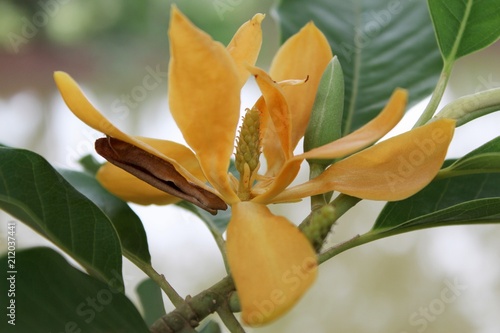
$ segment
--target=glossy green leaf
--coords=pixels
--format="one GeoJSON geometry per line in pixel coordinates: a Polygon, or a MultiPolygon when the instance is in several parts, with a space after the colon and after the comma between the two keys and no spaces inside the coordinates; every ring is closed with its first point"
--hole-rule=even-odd
{"type": "MultiPolygon", "coordinates": [[[[325,69],[321,79],[313,106],[308,126],[304,138],[304,151],[308,151],[339,139],[342,135],[342,121],[344,101],[344,80],[341,66],[337,57],[334,57],[325,69]]],[[[315,163],[323,165],[328,165],[332,163],[332,160],[313,160],[308,163],[315,163]]]]}
{"type": "MultiPolygon", "coordinates": [[[[0,332],[40,332],[119,333],[149,333],[148,328],[142,319],[139,313],[130,300],[123,294],[123,290],[120,272],[106,284],[84,273],[70,265],[60,254],[52,249],[40,247],[16,252],[16,267],[17,273],[13,274],[3,269],[0,275],[2,281],[0,305],[5,314],[11,311],[6,309],[15,299],[15,326],[9,324],[4,313],[0,325],[0,332]],[[15,296],[7,297],[7,290],[2,286],[8,286],[4,281],[13,275],[15,279],[15,296]]],[[[0,258],[0,267],[7,267],[7,258],[0,258]]]]}
{"type": "Polygon", "coordinates": [[[500,137],[497,137],[471,152],[467,154],[439,172],[438,178],[446,178],[457,175],[475,174],[482,173],[492,173],[496,172],[500,173],[500,137]]]}
{"type": "Polygon", "coordinates": [[[284,39],[295,33],[311,19],[327,37],[334,54],[337,55],[342,66],[345,82],[344,129],[343,134],[353,131],[375,117],[385,105],[394,89],[400,87],[409,90],[410,106],[427,96],[433,91],[442,67],[442,61],[436,41],[426,2],[416,1],[356,0],[352,1],[330,0],[281,0],[277,10],[284,39]]]}
{"type": "Polygon", "coordinates": [[[138,260],[151,265],[151,259],[148,247],[147,237],[142,222],[133,210],[123,201],[113,195],[103,188],[97,180],[89,174],[75,171],[65,170],[60,170],[61,175],[74,187],[83,194],[102,210],[113,224],[121,241],[123,254],[129,258],[133,257],[134,262],[138,260]]]}
{"type": "MultiPolygon", "coordinates": [[[[9,148],[0,148],[0,207],[8,213],[23,222],[55,244],[71,256],[91,274],[104,281],[111,279],[116,279],[117,274],[121,276],[122,266],[122,257],[120,241],[112,224],[104,213],[94,204],[70,185],[44,158],[37,154],[26,150],[9,148]]],[[[120,284],[123,283],[120,277],[120,284]]]]}
{"type": "Polygon", "coordinates": [[[500,174],[496,173],[461,176],[433,181],[425,188],[414,196],[401,201],[388,203],[381,212],[372,229],[374,233],[396,234],[421,229],[446,225],[484,223],[500,223],[500,174]]]}
{"type": "Polygon", "coordinates": [[[435,29],[437,39],[443,58],[447,61],[451,62],[461,57],[486,47],[496,41],[500,36],[500,0],[428,0],[429,9],[435,29]]]}
{"type": "Polygon", "coordinates": [[[154,281],[149,278],[143,281],[137,286],[136,290],[140,300],[143,310],[143,315],[144,319],[148,326],[150,326],[157,320],[162,316],[166,314],[162,297],[161,289],[158,284],[154,281]]]}

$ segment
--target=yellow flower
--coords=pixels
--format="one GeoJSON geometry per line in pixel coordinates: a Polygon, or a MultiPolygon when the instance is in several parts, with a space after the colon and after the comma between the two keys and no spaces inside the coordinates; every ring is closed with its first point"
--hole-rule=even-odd
{"type": "Polygon", "coordinates": [[[286,218],[273,215],[267,207],[271,203],[296,201],[306,197],[336,190],[356,197],[378,200],[400,200],[417,192],[430,182],[441,166],[454,131],[454,121],[440,120],[367,148],[381,138],[401,120],[406,104],[407,92],[399,88],[395,91],[387,105],[375,119],[356,131],[336,141],[295,156],[293,150],[304,134],[321,76],[332,55],[328,42],[322,33],[311,22],[282,45],[274,59],[269,74],[254,66],[261,44],[260,24],[265,16],[257,14],[239,29],[227,47],[214,41],[173,7],[170,24],[169,103],[172,114],[190,148],[169,141],[129,136],[115,127],[93,107],[70,76],[61,72],[55,73],[55,81],[65,101],[74,114],[91,127],[106,134],[107,138],[96,141],[96,150],[116,165],[107,163],[99,170],[97,178],[110,191],[126,200],[144,204],[166,204],[185,199],[213,213],[229,204],[232,208],[232,217],[227,230],[227,255],[231,272],[240,298],[243,322],[253,326],[261,325],[278,317],[292,307],[314,281],[317,273],[316,254],[306,237],[286,218]],[[227,172],[234,147],[240,111],[240,90],[251,73],[262,91],[262,96],[247,114],[252,125],[243,124],[238,140],[237,166],[240,173],[240,182],[227,172]],[[304,159],[332,159],[345,157],[318,177],[298,186],[288,187],[295,178],[304,159]],[[268,169],[263,175],[259,173],[259,153],[263,151],[268,169]]]}

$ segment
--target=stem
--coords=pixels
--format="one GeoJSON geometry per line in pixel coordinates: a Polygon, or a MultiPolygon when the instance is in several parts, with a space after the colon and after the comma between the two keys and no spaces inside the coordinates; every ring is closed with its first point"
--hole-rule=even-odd
{"type": "Polygon", "coordinates": [[[322,253],[318,255],[318,263],[320,264],[347,250],[355,247],[361,245],[368,243],[381,238],[388,237],[386,234],[373,232],[369,232],[362,235],[357,235],[351,239],[342,243],[336,245],[328,249],[322,253]]]}
{"type": "Polygon", "coordinates": [[[177,307],[182,306],[185,302],[184,300],[175,290],[165,278],[163,274],[160,274],[154,270],[154,268],[149,264],[137,259],[136,257],[124,251],[124,256],[128,259],[133,263],[145,273],[160,286],[160,287],[165,293],[174,306],[177,307]]]}
{"type": "Polygon", "coordinates": [[[239,322],[236,318],[231,310],[228,305],[223,305],[217,309],[217,312],[219,316],[228,330],[232,333],[245,333],[245,331],[239,322]]]}
{"type": "Polygon", "coordinates": [[[173,311],[159,318],[151,327],[150,331],[153,333],[169,333],[190,332],[189,329],[198,326],[199,322],[212,313],[216,311],[222,306],[227,306],[227,300],[235,289],[234,283],[231,276],[227,276],[208,289],[193,297],[187,297],[183,304],[179,306],[173,311]]]}
{"type": "Polygon", "coordinates": [[[212,235],[221,254],[227,274],[230,272],[226,254],[225,243],[224,238],[223,240],[222,234],[214,223],[210,214],[210,218],[207,212],[197,207],[191,203],[184,201],[177,203],[176,205],[191,212],[201,219],[205,224],[209,230],[212,235]]]}
{"type": "Polygon", "coordinates": [[[443,68],[437,84],[434,90],[431,98],[427,106],[418,120],[414,126],[414,128],[421,126],[428,122],[432,117],[436,111],[438,107],[443,95],[449,79],[454,62],[445,60],[443,68]]]}
{"type": "MultiPolygon", "coordinates": [[[[488,173],[499,172],[500,166],[495,168],[487,168],[487,167],[482,169],[478,168],[469,170],[465,169],[466,170],[459,170],[461,169],[456,170],[451,166],[439,171],[435,178],[432,180],[440,180],[454,177],[472,175],[484,174],[488,173]]],[[[498,156],[494,153],[484,155],[490,155],[495,158],[498,156]]]]}
{"type": "MultiPolygon", "coordinates": [[[[312,196],[311,197],[311,211],[313,211],[321,207],[327,203],[327,201],[324,194],[320,194],[312,196]]],[[[325,171],[325,167],[319,164],[315,163],[310,163],[309,166],[310,168],[310,172],[309,179],[311,179],[315,178],[325,171]]]]}
{"type": "Polygon", "coordinates": [[[226,272],[227,273],[229,274],[230,272],[229,264],[227,258],[226,252],[225,241],[222,236],[222,235],[215,226],[214,227],[211,223],[207,223],[208,227],[218,247],[221,254],[226,272]]]}
{"type": "Polygon", "coordinates": [[[441,52],[444,58],[444,66],[440,78],[429,103],[421,116],[415,125],[414,128],[418,127],[428,122],[434,114],[444,93],[448,79],[449,79],[454,62],[457,58],[457,53],[465,31],[472,8],[473,1],[467,1],[464,16],[460,24],[459,30],[456,35],[456,38],[450,51],[449,54],[445,55],[441,52]]]}

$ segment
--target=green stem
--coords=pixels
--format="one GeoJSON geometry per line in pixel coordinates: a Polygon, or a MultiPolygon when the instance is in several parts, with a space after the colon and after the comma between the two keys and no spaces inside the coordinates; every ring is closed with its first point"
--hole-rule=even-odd
{"type": "MultiPolygon", "coordinates": [[[[482,174],[498,172],[500,167],[494,168],[475,169],[467,170],[468,169],[462,170],[456,170],[455,171],[453,167],[447,167],[447,168],[440,170],[436,176],[432,181],[455,177],[462,176],[482,174]]],[[[490,155],[496,157],[495,153],[490,155]]]]}
{"type": "Polygon", "coordinates": [[[236,318],[231,310],[228,305],[223,305],[223,306],[218,307],[217,312],[219,316],[228,330],[232,333],[245,333],[245,331],[239,322],[236,318]]]}
{"type": "Polygon", "coordinates": [[[434,90],[431,98],[427,106],[418,120],[414,126],[414,128],[421,126],[428,122],[432,117],[435,113],[438,107],[443,95],[449,79],[454,62],[445,60],[443,68],[437,84],[434,90]]]}
{"type": "Polygon", "coordinates": [[[134,256],[124,251],[124,256],[128,259],[149,276],[152,280],[156,282],[165,293],[169,299],[175,307],[179,307],[185,303],[185,301],[175,290],[165,278],[163,274],[159,274],[159,273],[155,271],[151,264],[143,262],[143,261],[138,259],[134,256]]]}
{"type": "Polygon", "coordinates": [[[388,237],[388,235],[382,233],[378,233],[370,231],[370,232],[366,233],[362,235],[357,235],[351,239],[342,243],[336,245],[330,248],[318,255],[318,263],[320,264],[347,250],[356,247],[373,241],[381,238],[388,237]]]}
{"type": "Polygon", "coordinates": [[[213,222],[212,218],[205,215],[209,214],[195,206],[191,203],[184,201],[177,203],[176,205],[191,212],[201,219],[202,219],[212,235],[221,254],[227,274],[230,272],[226,254],[225,243],[221,233],[213,222]]]}
{"type": "Polygon", "coordinates": [[[473,1],[467,1],[465,12],[451,50],[447,55],[443,54],[444,64],[438,83],[434,91],[430,101],[420,118],[418,120],[414,127],[415,128],[423,125],[429,121],[435,113],[443,95],[455,61],[457,58],[457,53],[466,29],[467,23],[472,10],[473,1]]]}
{"type": "Polygon", "coordinates": [[[227,301],[235,289],[234,283],[231,276],[227,276],[216,284],[193,297],[187,297],[185,301],[173,311],[159,318],[151,327],[150,331],[153,333],[176,333],[184,331],[187,332],[194,327],[198,326],[199,322],[212,313],[216,311],[223,306],[228,306],[227,301]]]}
{"type": "MultiPolygon", "coordinates": [[[[326,204],[327,202],[324,194],[321,194],[317,195],[311,196],[311,211],[313,211],[326,204]]],[[[310,171],[309,179],[311,179],[315,178],[324,172],[325,168],[323,165],[318,164],[314,163],[309,163],[310,171]]]]}
{"type": "Polygon", "coordinates": [[[225,241],[222,236],[222,234],[216,229],[217,228],[210,223],[209,222],[209,227],[208,227],[218,247],[221,254],[226,272],[227,273],[229,274],[230,272],[229,264],[227,258],[226,252],[225,241]]]}

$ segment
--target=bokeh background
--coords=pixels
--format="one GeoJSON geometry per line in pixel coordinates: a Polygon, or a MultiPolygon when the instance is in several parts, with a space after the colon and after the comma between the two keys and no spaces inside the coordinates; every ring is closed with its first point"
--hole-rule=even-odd
{"type": "MultiPolygon", "coordinates": [[[[116,124],[127,133],[183,141],[168,111],[166,73],[168,61],[167,28],[171,1],[79,0],[53,0],[49,1],[3,0],[0,4],[0,144],[29,149],[42,155],[58,168],[79,169],[78,158],[93,151],[93,141],[101,135],[80,123],[67,109],[55,88],[51,74],[58,69],[68,72],[80,83],[94,104],[116,124]],[[158,86],[151,90],[144,89],[142,79],[152,71],[157,73],[158,86]]],[[[291,312],[273,324],[250,332],[392,332],[396,333],[431,332],[466,332],[497,333],[500,326],[500,225],[448,227],[415,232],[378,241],[347,251],[322,265],[317,283],[291,312]]],[[[188,213],[174,207],[132,206],[143,219],[155,268],[165,276],[182,296],[193,295],[210,286],[225,275],[220,255],[205,225],[188,213]]],[[[273,11],[276,1],[266,0],[245,1],[239,0],[184,0],[175,3],[191,20],[218,40],[226,44],[239,25],[258,12],[266,13],[263,48],[257,65],[267,68],[280,43],[277,18],[273,11]]],[[[448,101],[463,95],[500,86],[500,43],[457,62],[444,99],[448,101]]],[[[459,128],[449,152],[449,157],[458,157],[500,134],[500,114],[493,114],[459,128]]],[[[340,242],[370,229],[384,203],[364,201],[342,218],[330,236],[330,244],[340,242]]],[[[50,244],[30,229],[18,222],[17,235],[18,249],[50,244]]],[[[124,276],[129,297],[136,301],[135,286],[146,276],[124,258],[124,276]]],[[[272,206],[273,210],[298,223],[307,215],[309,202],[305,200],[302,204],[272,206]]],[[[418,116],[424,102],[411,110],[391,135],[409,129],[418,116]]],[[[250,107],[259,95],[255,84],[250,81],[244,88],[242,107],[250,107]]],[[[6,252],[6,222],[13,219],[0,210],[0,252],[6,252]]],[[[166,311],[174,309],[166,299],[166,311]]],[[[301,175],[303,180],[307,177],[306,169],[301,175]]]]}

